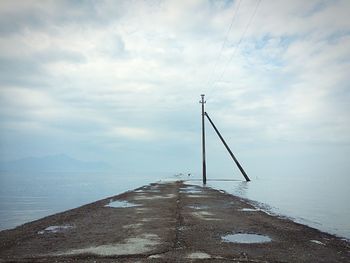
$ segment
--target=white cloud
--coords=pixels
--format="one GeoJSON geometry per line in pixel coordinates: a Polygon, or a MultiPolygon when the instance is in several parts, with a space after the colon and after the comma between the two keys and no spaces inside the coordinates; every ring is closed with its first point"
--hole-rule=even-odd
{"type": "Polygon", "coordinates": [[[242,2],[236,19],[219,60],[218,55],[238,1],[142,1],[128,2],[100,1],[93,4],[86,3],[74,5],[70,2],[2,2],[0,41],[0,90],[3,103],[1,107],[2,124],[20,130],[37,125],[52,132],[83,138],[100,140],[105,135],[104,141],[115,140],[158,141],[181,139],[196,146],[199,142],[194,134],[199,130],[199,94],[207,93],[207,109],[229,135],[239,135],[242,140],[283,140],[306,142],[315,139],[322,142],[338,140],[347,144],[350,140],[348,113],[350,109],[346,100],[349,96],[349,44],[350,21],[348,17],[349,1],[261,1],[256,15],[239,47],[237,45],[257,3],[253,0],[242,2]],[[225,75],[220,76],[226,66],[225,75]]]}

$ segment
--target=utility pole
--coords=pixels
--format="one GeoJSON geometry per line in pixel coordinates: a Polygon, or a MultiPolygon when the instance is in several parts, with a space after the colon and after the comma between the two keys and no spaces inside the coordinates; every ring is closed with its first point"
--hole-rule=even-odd
{"type": "Polygon", "coordinates": [[[203,184],[206,184],[206,166],[205,149],[205,124],[204,120],[205,116],[204,105],[206,102],[204,99],[204,94],[201,95],[201,100],[202,101],[198,102],[202,104],[202,155],[203,165],[202,169],[203,175],[203,184]]]}

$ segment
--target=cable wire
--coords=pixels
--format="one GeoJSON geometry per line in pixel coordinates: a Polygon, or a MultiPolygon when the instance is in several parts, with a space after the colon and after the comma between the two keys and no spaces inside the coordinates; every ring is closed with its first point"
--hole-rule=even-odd
{"type": "Polygon", "coordinates": [[[261,0],[258,0],[255,8],[245,28],[241,37],[237,43],[235,48],[230,58],[227,63],[226,63],[220,76],[217,80],[213,82],[212,86],[214,87],[214,86],[217,82],[221,81],[225,73],[228,66],[234,57],[240,45],[245,37],[246,34],[257,12],[261,0]]]}
{"type": "Polygon", "coordinates": [[[237,14],[240,7],[241,1],[243,0],[239,0],[237,8],[235,8],[235,11],[232,17],[230,25],[226,33],[223,43],[219,52],[219,54],[216,60],[212,73],[211,72],[209,79],[208,77],[207,85],[209,84],[211,79],[215,74],[218,63],[221,57],[221,55],[224,49],[229,35],[233,25],[236,19],[237,14]]]}

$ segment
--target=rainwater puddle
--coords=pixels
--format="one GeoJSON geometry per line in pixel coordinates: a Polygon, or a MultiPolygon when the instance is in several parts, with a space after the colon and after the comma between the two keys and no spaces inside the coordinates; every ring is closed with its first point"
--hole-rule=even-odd
{"type": "Polygon", "coordinates": [[[199,194],[203,192],[199,190],[182,190],[184,191],[180,191],[180,193],[193,194],[199,194]]]}
{"type": "Polygon", "coordinates": [[[200,195],[196,194],[190,194],[192,195],[188,195],[188,197],[193,198],[206,198],[209,196],[207,195],[203,195],[205,194],[200,195]]]}
{"type": "Polygon", "coordinates": [[[125,201],[112,201],[108,204],[104,206],[106,207],[119,208],[124,208],[140,206],[139,204],[129,203],[131,202],[125,201]]]}
{"type": "Polygon", "coordinates": [[[187,258],[192,259],[208,259],[212,257],[208,254],[203,252],[195,252],[190,254],[189,254],[187,258]]]}
{"type": "Polygon", "coordinates": [[[214,217],[213,218],[214,214],[206,211],[194,211],[196,212],[192,212],[192,216],[193,215],[198,218],[202,220],[213,221],[215,221],[222,220],[214,217]]]}
{"type": "Polygon", "coordinates": [[[52,233],[56,233],[63,232],[66,230],[73,228],[73,226],[69,225],[64,225],[62,226],[50,226],[44,229],[45,230],[38,231],[38,234],[52,233]]]}
{"type": "Polygon", "coordinates": [[[270,237],[262,235],[254,234],[228,234],[230,235],[223,236],[222,239],[224,242],[243,243],[247,244],[250,243],[262,243],[271,242],[272,240],[270,237]]]}
{"type": "Polygon", "coordinates": [[[320,245],[326,246],[325,245],[325,244],[320,241],[316,240],[310,240],[310,242],[320,245]]]}
{"type": "Polygon", "coordinates": [[[149,195],[139,194],[139,195],[134,197],[134,200],[149,200],[160,199],[173,198],[176,196],[173,194],[157,195],[149,195]]]}
{"type": "Polygon", "coordinates": [[[210,206],[202,205],[189,205],[188,207],[192,209],[199,210],[204,209],[208,209],[209,207],[210,206]]]}
{"type": "Polygon", "coordinates": [[[250,208],[243,208],[241,209],[240,210],[240,211],[249,212],[260,211],[258,209],[250,208]]]}
{"type": "Polygon", "coordinates": [[[200,188],[192,187],[185,187],[187,188],[182,188],[180,189],[180,193],[196,194],[201,193],[202,193],[202,190],[200,188]]]}
{"type": "Polygon", "coordinates": [[[108,256],[129,255],[140,254],[145,253],[151,251],[156,248],[157,245],[161,244],[160,239],[157,235],[153,234],[143,234],[139,236],[127,238],[127,239],[120,243],[100,245],[101,246],[94,246],[78,249],[74,249],[67,251],[55,254],[56,256],[69,255],[89,254],[93,254],[103,256],[108,256]]]}

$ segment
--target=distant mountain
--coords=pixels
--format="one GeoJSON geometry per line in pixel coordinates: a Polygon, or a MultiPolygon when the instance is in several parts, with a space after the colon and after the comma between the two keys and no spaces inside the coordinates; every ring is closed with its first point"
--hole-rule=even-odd
{"type": "Polygon", "coordinates": [[[34,171],[57,172],[55,171],[64,172],[93,171],[99,171],[106,170],[110,167],[106,163],[100,162],[88,162],[75,159],[64,154],[57,155],[53,155],[41,157],[30,157],[12,161],[6,162],[0,162],[0,170],[5,171],[34,171]]]}

